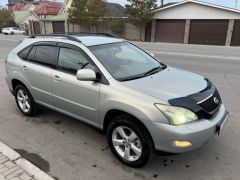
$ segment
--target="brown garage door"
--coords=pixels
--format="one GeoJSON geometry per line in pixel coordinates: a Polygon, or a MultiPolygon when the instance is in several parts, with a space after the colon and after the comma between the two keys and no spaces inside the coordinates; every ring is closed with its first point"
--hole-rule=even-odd
{"type": "Polygon", "coordinates": [[[35,21],[33,21],[33,28],[34,34],[40,34],[41,33],[40,30],[40,26],[39,22],[35,21]]]}
{"type": "Polygon", "coordinates": [[[58,22],[52,22],[53,28],[53,33],[64,33],[65,32],[64,23],[65,22],[62,21],[58,22]]]}
{"type": "Polygon", "coordinates": [[[240,46],[240,20],[235,20],[234,28],[232,38],[231,46],[240,46]]]}
{"type": "Polygon", "coordinates": [[[199,44],[218,45],[225,45],[229,21],[227,20],[191,20],[190,32],[189,39],[189,43],[192,44],[199,44]]]}
{"type": "Polygon", "coordinates": [[[164,42],[179,43],[183,43],[184,41],[185,23],[187,21],[183,20],[158,20],[156,24],[156,33],[155,38],[156,36],[156,42],[164,42]]]}

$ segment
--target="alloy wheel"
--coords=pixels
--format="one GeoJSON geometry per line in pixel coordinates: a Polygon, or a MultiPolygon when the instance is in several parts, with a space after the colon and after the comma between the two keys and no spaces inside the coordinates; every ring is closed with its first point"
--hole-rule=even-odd
{"type": "Polygon", "coordinates": [[[112,143],[117,153],[124,159],[128,161],[136,161],[141,157],[142,153],[142,145],[140,139],[136,133],[131,129],[127,127],[123,126],[119,126],[115,128],[112,134],[112,143]]]}

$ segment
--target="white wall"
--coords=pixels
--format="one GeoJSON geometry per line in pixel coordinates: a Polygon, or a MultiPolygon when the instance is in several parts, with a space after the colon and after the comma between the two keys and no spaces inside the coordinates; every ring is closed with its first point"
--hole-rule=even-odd
{"type": "Polygon", "coordinates": [[[240,13],[234,12],[216,8],[198,4],[193,3],[189,2],[181,5],[170,8],[155,12],[154,17],[152,18],[157,19],[240,19],[240,13]]]}

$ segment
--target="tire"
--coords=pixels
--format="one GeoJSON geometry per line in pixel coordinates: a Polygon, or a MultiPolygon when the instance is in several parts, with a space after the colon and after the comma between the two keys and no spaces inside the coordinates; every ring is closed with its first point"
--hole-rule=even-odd
{"type": "Polygon", "coordinates": [[[14,35],[14,32],[11,32],[10,35],[14,35]]]}
{"type": "Polygon", "coordinates": [[[31,94],[28,90],[27,88],[22,85],[18,85],[15,89],[15,100],[18,107],[22,114],[24,114],[26,116],[32,117],[36,115],[37,113],[37,105],[34,100],[31,94]]]}
{"type": "Polygon", "coordinates": [[[110,124],[109,125],[107,131],[107,140],[110,148],[112,152],[118,160],[127,165],[134,168],[138,168],[142,167],[146,165],[150,159],[150,158],[153,153],[153,144],[148,132],[147,131],[145,127],[138,122],[135,118],[131,116],[126,114],[122,114],[114,118],[110,124]],[[120,135],[119,130],[121,133],[121,127],[123,130],[125,135],[127,135],[127,140],[124,140],[123,136],[120,135]],[[131,132],[135,133],[135,135],[130,136],[131,132]],[[117,143],[116,142],[120,142],[120,145],[117,143]],[[134,137],[136,139],[133,141],[134,137]]]}

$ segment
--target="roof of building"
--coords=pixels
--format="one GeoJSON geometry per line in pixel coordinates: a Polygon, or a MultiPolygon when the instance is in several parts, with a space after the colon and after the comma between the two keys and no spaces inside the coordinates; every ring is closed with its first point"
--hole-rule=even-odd
{"type": "Polygon", "coordinates": [[[181,1],[177,3],[175,3],[165,6],[157,8],[152,12],[156,12],[171,8],[185,4],[189,3],[193,3],[205,6],[216,8],[224,10],[229,11],[240,13],[240,10],[227,7],[214,4],[210,3],[208,3],[196,0],[184,0],[186,1],[181,1]]]}
{"type": "Polygon", "coordinates": [[[51,21],[64,21],[65,19],[65,13],[63,14],[58,14],[58,15],[47,18],[46,20],[51,21]]]}
{"type": "Polygon", "coordinates": [[[200,19],[205,20],[214,20],[212,19],[219,20],[240,19],[240,10],[221,6],[213,4],[203,2],[195,0],[188,0],[180,2],[171,5],[153,10],[154,16],[153,14],[153,19],[160,19],[164,20],[169,19],[167,20],[173,19],[178,20],[189,19],[196,20],[200,19]]]}
{"type": "Polygon", "coordinates": [[[35,13],[38,15],[54,15],[58,14],[59,11],[63,5],[63,3],[57,2],[49,2],[45,1],[47,2],[43,2],[38,5],[34,10],[34,14],[35,13]]]}
{"type": "Polygon", "coordinates": [[[14,19],[16,24],[18,24],[22,22],[23,20],[24,22],[24,19],[31,15],[33,15],[37,17],[38,19],[38,16],[31,11],[16,11],[12,14],[14,14],[14,19]]]}
{"type": "Polygon", "coordinates": [[[11,12],[18,11],[23,11],[30,10],[30,8],[34,6],[35,7],[33,11],[34,11],[35,14],[40,15],[54,15],[58,14],[59,11],[63,5],[64,4],[59,2],[41,1],[35,1],[31,2],[17,2],[13,4],[11,4],[7,5],[11,7],[10,10],[11,12]]]}
{"type": "MultiPolygon", "coordinates": [[[[120,17],[124,17],[125,15],[125,8],[119,4],[115,3],[107,3],[108,8],[108,12],[106,13],[105,17],[116,17],[116,16],[120,17]]],[[[59,14],[55,16],[50,17],[45,20],[49,21],[64,21],[65,19],[65,13],[61,13],[63,14],[59,14]]]]}

